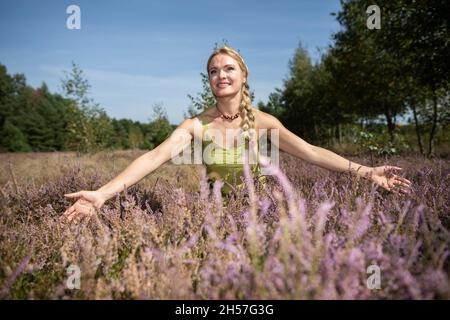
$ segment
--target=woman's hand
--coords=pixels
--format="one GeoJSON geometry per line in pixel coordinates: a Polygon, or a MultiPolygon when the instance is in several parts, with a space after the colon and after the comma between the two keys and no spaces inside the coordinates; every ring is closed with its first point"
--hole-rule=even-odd
{"type": "Polygon", "coordinates": [[[81,191],[64,195],[67,197],[70,198],[79,198],[76,202],[63,213],[61,219],[70,222],[77,222],[86,217],[89,217],[96,213],[98,209],[102,207],[106,199],[100,192],[96,191],[81,191]]]}
{"type": "Polygon", "coordinates": [[[378,166],[380,167],[375,167],[370,170],[368,178],[373,182],[383,188],[396,194],[409,194],[411,190],[411,181],[408,180],[393,173],[393,172],[397,171],[402,170],[402,168],[393,166],[378,166]]]}

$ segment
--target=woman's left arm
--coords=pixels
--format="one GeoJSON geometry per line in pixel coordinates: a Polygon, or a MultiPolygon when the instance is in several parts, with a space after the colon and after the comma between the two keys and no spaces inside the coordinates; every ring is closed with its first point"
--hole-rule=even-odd
{"type": "Polygon", "coordinates": [[[278,130],[279,144],[278,148],[290,154],[320,167],[339,172],[349,172],[361,177],[366,178],[387,190],[396,193],[408,193],[410,189],[411,185],[410,181],[395,174],[392,172],[403,169],[393,166],[368,167],[349,160],[329,150],[319,147],[311,145],[284,127],[280,121],[276,117],[260,111],[257,119],[259,127],[270,130],[278,130]]]}

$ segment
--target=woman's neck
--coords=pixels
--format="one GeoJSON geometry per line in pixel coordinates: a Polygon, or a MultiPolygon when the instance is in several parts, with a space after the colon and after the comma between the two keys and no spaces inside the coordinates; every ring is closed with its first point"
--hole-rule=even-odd
{"type": "Polygon", "coordinates": [[[240,95],[236,95],[233,97],[226,97],[218,98],[217,101],[217,106],[222,113],[226,115],[230,115],[230,116],[234,115],[240,111],[240,105],[241,99],[240,95]]]}

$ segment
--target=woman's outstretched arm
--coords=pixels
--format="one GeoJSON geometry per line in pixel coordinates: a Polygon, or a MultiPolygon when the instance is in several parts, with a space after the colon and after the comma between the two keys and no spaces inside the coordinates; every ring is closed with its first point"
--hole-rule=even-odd
{"type": "Polygon", "coordinates": [[[261,128],[270,130],[274,129],[278,130],[279,142],[279,149],[315,165],[334,171],[341,172],[351,172],[358,176],[366,178],[387,190],[397,193],[408,193],[411,185],[410,181],[397,175],[391,173],[391,172],[403,169],[393,166],[368,167],[349,160],[329,150],[319,147],[311,145],[285,128],[277,118],[264,112],[258,112],[258,117],[257,122],[261,128]]]}
{"type": "Polygon", "coordinates": [[[99,209],[107,200],[111,198],[117,193],[123,191],[125,187],[130,187],[155,170],[167,161],[173,156],[181,152],[190,142],[193,137],[194,119],[187,119],[163,142],[155,148],[134,160],[128,167],[117,176],[96,191],[88,191],[84,190],[64,195],[70,198],[80,198],[77,202],[65,211],[62,217],[68,221],[77,220],[87,215],[94,213],[95,209],[99,209]]]}

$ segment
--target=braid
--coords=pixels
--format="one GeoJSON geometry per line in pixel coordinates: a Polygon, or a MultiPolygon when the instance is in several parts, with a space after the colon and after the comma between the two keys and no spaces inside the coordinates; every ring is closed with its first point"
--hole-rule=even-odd
{"type": "Polygon", "coordinates": [[[251,100],[249,91],[249,87],[247,83],[245,83],[242,89],[242,98],[240,106],[242,121],[241,123],[243,132],[246,137],[251,139],[254,132],[255,121],[255,117],[252,110],[251,100]]]}
{"type": "Polygon", "coordinates": [[[253,162],[256,158],[258,153],[257,142],[257,137],[255,125],[255,116],[252,107],[248,83],[244,83],[242,90],[242,98],[240,106],[241,115],[242,119],[242,133],[244,137],[249,143],[249,150],[252,154],[249,154],[253,162]]]}

